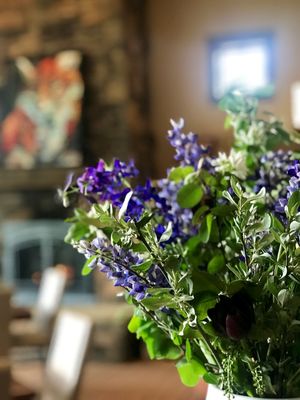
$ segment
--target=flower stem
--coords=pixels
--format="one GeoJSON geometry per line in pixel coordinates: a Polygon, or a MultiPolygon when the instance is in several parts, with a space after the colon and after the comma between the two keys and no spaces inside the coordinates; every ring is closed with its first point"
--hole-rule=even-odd
{"type": "Polygon", "coordinates": [[[221,362],[218,356],[210,342],[208,336],[199,323],[197,323],[197,327],[200,332],[202,336],[203,341],[210,351],[217,365],[220,371],[222,368],[221,362]]]}

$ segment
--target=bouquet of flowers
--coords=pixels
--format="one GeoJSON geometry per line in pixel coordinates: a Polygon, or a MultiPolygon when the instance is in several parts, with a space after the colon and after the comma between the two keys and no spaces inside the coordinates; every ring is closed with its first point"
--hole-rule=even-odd
{"type": "Polygon", "coordinates": [[[82,207],[75,209],[73,217],[68,220],[71,224],[66,240],[87,257],[81,273],[86,275],[95,270],[105,273],[113,284],[122,288],[127,301],[135,305],[135,312],[129,324],[129,330],[145,341],[150,358],[177,360],[177,367],[182,383],[191,386],[196,385],[200,378],[221,388],[230,400],[234,393],[248,396],[277,398],[300,396],[300,235],[300,162],[296,152],[275,149],[283,143],[298,142],[297,133],[289,134],[282,128],[282,124],[268,113],[259,115],[256,100],[233,92],[221,101],[221,106],[227,113],[225,127],[233,127],[234,143],[229,155],[223,153],[213,156],[210,149],[199,144],[197,134],[183,134],[184,121],[172,122],[168,138],[175,151],[176,166],[167,171],[167,178],[155,181],[148,180],[143,184],[133,184],[138,173],[133,162],[125,163],[115,159],[109,166],[101,159],[96,166],[86,168],[80,177],[71,176],[60,194],[67,207],[72,196],[80,196],[82,207]]]}

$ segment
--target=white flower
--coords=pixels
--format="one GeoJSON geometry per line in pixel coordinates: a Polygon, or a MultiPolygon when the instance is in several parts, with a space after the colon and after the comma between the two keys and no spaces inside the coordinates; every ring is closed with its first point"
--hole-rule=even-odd
{"type": "Polygon", "coordinates": [[[240,130],[238,131],[237,138],[243,143],[249,146],[253,146],[262,145],[260,144],[264,142],[265,135],[265,131],[264,124],[260,122],[253,121],[250,126],[248,130],[249,131],[240,130]]]}
{"type": "Polygon", "coordinates": [[[177,121],[176,121],[172,119],[170,119],[170,122],[174,130],[177,131],[177,130],[179,131],[183,129],[184,125],[184,120],[185,119],[181,118],[177,121]]]}
{"type": "Polygon", "coordinates": [[[242,152],[237,152],[231,148],[230,154],[227,156],[225,152],[220,152],[217,158],[211,161],[212,165],[214,166],[216,171],[222,174],[230,173],[230,174],[234,175],[239,178],[244,180],[247,176],[247,170],[246,161],[244,156],[242,152]]]}

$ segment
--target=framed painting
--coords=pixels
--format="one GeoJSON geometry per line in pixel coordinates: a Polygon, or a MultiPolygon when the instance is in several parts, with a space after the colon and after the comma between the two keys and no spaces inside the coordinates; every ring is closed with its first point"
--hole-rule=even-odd
{"type": "Polygon", "coordinates": [[[273,34],[267,32],[250,34],[244,33],[214,38],[209,43],[209,55],[210,97],[217,102],[227,93],[233,90],[240,90],[260,98],[268,98],[273,96],[275,88],[275,62],[274,39],[273,34]]]}
{"type": "Polygon", "coordinates": [[[82,59],[81,52],[74,50],[60,52],[52,56],[43,57],[34,62],[24,57],[19,57],[8,64],[5,78],[0,83],[0,164],[3,168],[12,169],[31,169],[43,167],[75,167],[81,165],[82,155],[80,143],[81,137],[81,120],[84,89],[84,85],[80,68],[82,59]]]}

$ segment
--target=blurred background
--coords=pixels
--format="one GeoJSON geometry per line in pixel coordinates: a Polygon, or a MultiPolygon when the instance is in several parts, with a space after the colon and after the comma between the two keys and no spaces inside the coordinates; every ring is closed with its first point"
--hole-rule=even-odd
{"type": "MultiPolygon", "coordinates": [[[[173,153],[166,140],[170,119],[185,118],[187,131],[199,132],[201,141],[212,146],[213,151],[228,150],[232,141],[231,132],[224,129],[224,114],[218,107],[218,101],[229,89],[244,89],[261,97],[261,108],[274,113],[290,129],[300,129],[300,54],[298,47],[300,4],[299,0],[252,0],[247,2],[238,0],[27,0],[0,0],[0,250],[3,303],[3,344],[0,356],[0,380],[10,394],[13,381],[14,398],[24,398],[28,387],[40,392],[46,385],[44,378],[36,378],[52,360],[47,349],[60,311],[71,311],[92,321],[91,345],[80,398],[103,399],[149,399],[170,398],[176,399],[201,398],[204,388],[194,390],[182,388],[173,365],[166,363],[148,364],[144,349],[126,330],[132,309],[115,296],[117,291],[98,274],[80,277],[84,258],[63,241],[69,226],[63,221],[71,212],[63,208],[57,194],[70,171],[79,172],[84,165],[95,164],[100,157],[107,161],[115,157],[125,161],[133,158],[141,172],[141,179],[163,177],[166,169],[172,164],[173,153]],[[139,376],[139,386],[132,376],[139,376]]],[[[79,373],[72,394],[79,384],[79,373]]]]}

